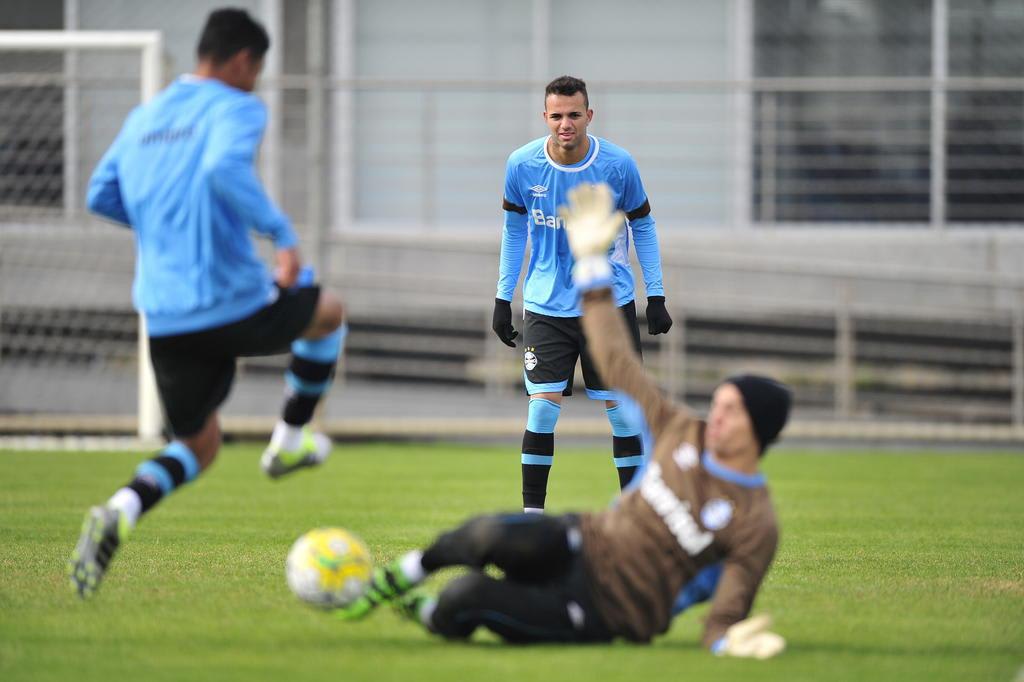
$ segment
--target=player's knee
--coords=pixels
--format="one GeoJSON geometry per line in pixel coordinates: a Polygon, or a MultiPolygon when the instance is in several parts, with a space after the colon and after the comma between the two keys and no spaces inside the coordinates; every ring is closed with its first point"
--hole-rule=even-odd
{"type": "Polygon", "coordinates": [[[606,414],[611,427],[613,436],[618,437],[627,437],[636,435],[637,431],[634,425],[630,423],[630,420],[626,410],[619,403],[612,403],[613,406],[606,408],[606,414]]]}
{"type": "Polygon", "coordinates": [[[329,292],[323,291],[318,306],[317,315],[318,321],[318,325],[324,333],[333,331],[340,327],[344,320],[344,307],[342,301],[336,296],[329,292]]]}
{"type": "Polygon", "coordinates": [[[440,595],[438,603],[438,610],[445,608],[449,610],[456,609],[472,608],[476,606],[485,592],[488,585],[493,580],[480,571],[474,570],[451,581],[440,595]]]}
{"type": "Polygon", "coordinates": [[[431,616],[431,626],[437,633],[450,638],[464,638],[469,636],[477,625],[466,613],[479,609],[492,579],[478,571],[473,571],[449,582],[439,596],[437,604],[431,616]]]}
{"type": "MultiPolygon", "coordinates": [[[[534,433],[553,433],[560,414],[560,403],[538,395],[531,397],[528,410],[527,430],[534,433]]],[[[546,396],[551,394],[542,394],[546,396]]]]}
{"type": "Polygon", "coordinates": [[[492,547],[502,534],[502,524],[499,516],[479,516],[468,521],[466,525],[466,535],[471,546],[481,554],[485,553],[492,547]]]}

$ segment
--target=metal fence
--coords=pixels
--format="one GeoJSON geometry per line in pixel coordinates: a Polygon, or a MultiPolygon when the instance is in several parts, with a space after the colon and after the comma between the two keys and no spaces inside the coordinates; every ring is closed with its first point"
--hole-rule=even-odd
{"type": "MultiPolygon", "coordinates": [[[[676,328],[666,337],[644,338],[647,363],[673,395],[700,402],[722,374],[751,365],[781,375],[798,388],[798,418],[858,429],[904,423],[1021,429],[1024,400],[1020,273],[1024,258],[1024,13],[1014,3],[932,0],[903,3],[864,2],[881,37],[842,41],[822,3],[734,0],[712,12],[730,26],[714,28],[725,67],[702,74],[651,60],[673,47],[673,29],[661,31],[633,57],[639,78],[625,78],[613,51],[587,75],[596,116],[592,131],[629,149],[638,162],[658,223],[676,328]],[[897,232],[917,236],[898,253],[889,237],[897,232]],[[875,45],[884,58],[866,59],[863,46],[875,45]]],[[[530,67],[474,75],[457,63],[448,74],[428,59],[444,36],[427,31],[417,59],[395,56],[377,69],[399,39],[385,34],[388,3],[306,1],[258,4],[278,40],[260,91],[271,113],[260,162],[263,179],[299,225],[303,249],[347,300],[353,322],[345,380],[387,387],[453,388],[473,401],[506,399],[517,392],[521,364],[488,331],[497,255],[503,163],[510,151],[545,131],[540,119],[542,85],[572,57],[541,31],[529,35],[530,67]]],[[[128,300],[132,268],[130,237],[83,214],[86,179],[140,92],[141,57],[136,51],[0,51],[0,411],[13,429],[25,415],[129,415],[135,410],[137,325],[128,300]]],[[[164,38],[165,82],[180,68],[182,16],[174,12],[176,33],[164,38]]],[[[279,365],[248,363],[238,393],[263,387],[279,365]]],[[[553,2],[531,2],[534,27],[567,7],[553,2]]],[[[102,5],[82,1],[77,25],[95,24],[102,5]]],[[[258,406],[245,413],[270,417],[274,408],[258,406]]],[[[648,10],[676,12],[664,2],[648,10]]]]}
{"type": "MultiPolygon", "coordinates": [[[[1024,280],[952,270],[940,271],[734,255],[668,248],[664,254],[666,288],[675,325],[667,336],[644,337],[645,363],[668,392],[699,407],[722,377],[741,371],[759,371],[778,376],[795,387],[799,428],[871,438],[895,429],[905,435],[1002,440],[1019,439],[1024,422],[1024,280]]],[[[454,413],[472,413],[483,404],[517,405],[522,391],[521,354],[500,344],[489,331],[496,239],[338,236],[327,247],[334,265],[328,286],[344,294],[352,326],[344,362],[344,385],[324,415],[338,430],[357,429],[350,420],[377,417],[373,430],[400,429],[431,416],[436,430],[451,428],[454,413]],[[368,414],[353,406],[368,389],[390,397],[368,414]]],[[[0,430],[25,430],[33,423],[57,429],[121,429],[134,411],[136,319],[125,300],[131,277],[131,239],[115,232],[82,234],[54,229],[44,242],[38,235],[6,235],[0,255],[0,385],[0,430]]],[[[254,402],[256,394],[277,395],[284,358],[246,361],[238,385],[239,417],[258,417],[256,429],[268,427],[277,401],[254,402]]],[[[515,408],[495,431],[513,432],[522,425],[515,408]]],[[[479,428],[470,418],[465,429],[479,428]]]]}

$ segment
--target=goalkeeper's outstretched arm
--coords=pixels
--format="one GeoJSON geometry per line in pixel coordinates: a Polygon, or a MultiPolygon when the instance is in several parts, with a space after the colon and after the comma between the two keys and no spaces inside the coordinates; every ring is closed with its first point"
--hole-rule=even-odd
{"type": "Polygon", "coordinates": [[[606,184],[594,185],[581,185],[569,193],[570,205],[559,212],[565,218],[570,244],[577,262],[572,276],[583,297],[583,327],[589,352],[600,374],[607,384],[631,396],[643,410],[653,437],[657,437],[672,418],[693,418],[689,410],[669,399],[646,372],[633,348],[625,323],[612,298],[612,272],[607,257],[608,249],[623,224],[622,212],[613,212],[611,190],[606,184]]]}

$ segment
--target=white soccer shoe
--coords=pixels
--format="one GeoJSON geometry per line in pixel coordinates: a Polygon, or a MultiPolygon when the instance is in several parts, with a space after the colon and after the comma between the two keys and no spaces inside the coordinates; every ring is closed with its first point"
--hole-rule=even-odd
{"type": "Polygon", "coordinates": [[[128,536],[130,529],[125,515],[114,509],[104,506],[94,506],[86,514],[82,526],[80,538],[68,562],[66,571],[73,590],[83,599],[90,597],[96,592],[114,555],[122,541],[128,536]]]}
{"type": "Polygon", "coordinates": [[[263,471],[272,479],[277,479],[302,468],[320,466],[327,458],[331,450],[332,444],[329,438],[323,434],[314,432],[308,427],[303,427],[301,445],[297,451],[287,451],[277,446],[272,442],[263,453],[260,463],[263,471]]]}

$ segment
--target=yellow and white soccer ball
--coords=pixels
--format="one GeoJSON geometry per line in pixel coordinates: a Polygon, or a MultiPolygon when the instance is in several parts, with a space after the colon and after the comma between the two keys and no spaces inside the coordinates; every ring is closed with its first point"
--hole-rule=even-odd
{"type": "Polygon", "coordinates": [[[289,587],[301,600],[318,607],[328,609],[345,607],[364,594],[371,578],[372,564],[370,554],[363,542],[353,534],[341,528],[317,528],[306,533],[297,539],[289,552],[286,562],[286,576],[289,587]]]}

